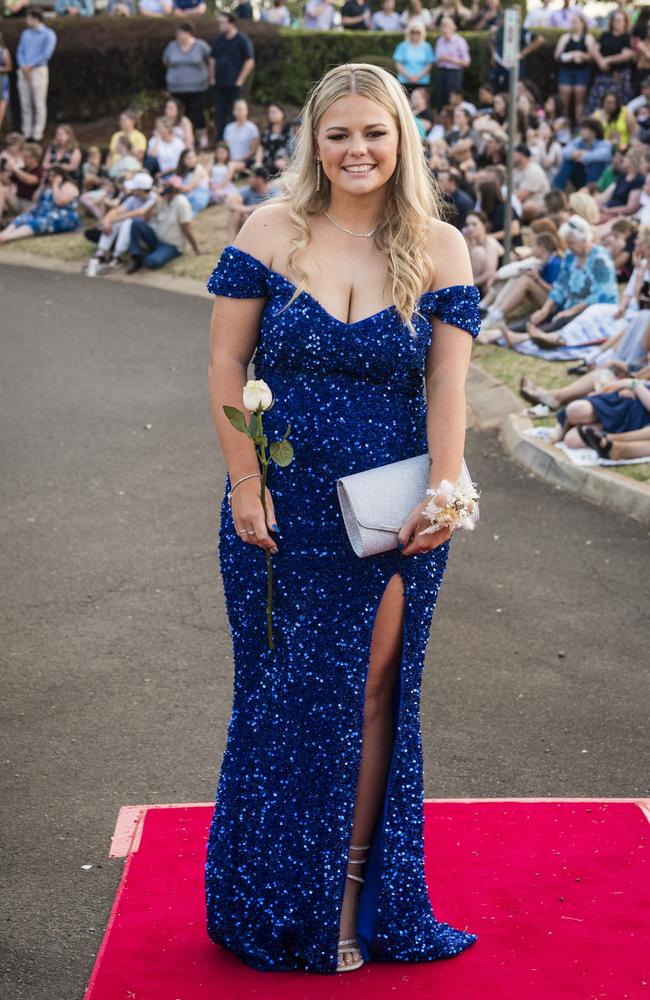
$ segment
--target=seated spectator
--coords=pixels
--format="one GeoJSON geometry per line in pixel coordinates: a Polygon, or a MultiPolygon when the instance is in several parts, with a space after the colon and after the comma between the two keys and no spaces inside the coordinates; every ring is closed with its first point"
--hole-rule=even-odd
{"type": "Polygon", "coordinates": [[[449,102],[451,92],[455,90],[462,93],[464,71],[470,64],[470,53],[468,44],[464,38],[456,32],[456,22],[450,17],[443,17],[440,22],[440,28],[441,34],[436,43],[435,50],[436,76],[436,105],[439,110],[449,102]]]}
{"type": "Polygon", "coordinates": [[[137,12],[136,7],[135,0],[108,0],[106,12],[109,16],[135,16],[137,12]]]}
{"type": "Polygon", "coordinates": [[[175,173],[179,158],[185,147],[182,140],[172,132],[173,125],[170,119],[163,116],[156,119],[154,133],[147,144],[147,154],[144,165],[153,175],[175,173]]]}
{"type": "Polygon", "coordinates": [[[133,274],[143,266],[152,269],[159,269],[184,252],[188,240],[197,256],[202,254],[191,227],[192,209],[186,196],[180,192],[181,183],[180,178],[174,177],[164,181],[159,198],[148,222],[141,218],[134,218],[131,223],[129,250],[131,260],[126,270],[127,274],[133,274]]]}
{"type": "Polygon", "coordinates": [[[157,196],[152,190],[153,180],[148,173],[140,172],[124,182],[125,195],[117,206],[106,213],[102,222],[102,229],[98,241],[97,250],[86,266],[86,273],[90,276],[109,273],[120,267],[129,246],[132,220],[139,217],[146,221],[156,206],[157,196]]]}
{"type": "Polygon", "coordinates": [[[131,140],[126,136],[122,136],[117,142],[115,151],[118,157],[108,169],[108,175],[111,180],[119,180],[123,178],[131,176],[142,169],[142,165],[139,159],[133,155],[131,140]]]}
{"type": "Polygon", "coordinates": [[[267,23],[273,24],[279,27],[291,27],[291,14],[284,0],[272,0],[272,5],[269,7],[264,7],[260,13],[260,19],[267,23]]]}
{"type": "Polygon", "coordinates": [[[368,30],[370,26],[371,14],[371,9],[366,0],[345,0],[341,9],[341,23],[344,29],[351,30],[368,30]]]}
{"type": "Polygon", "coordinates": [[[428,138],[433,127],[435,115],[430,106],[429,90],[425,87],[417,87],[410,94],[409,102],[417,121],[421,123],[424,127],[425,133],[428,138]]]}
{"type": "Polygon", "coordinates": [[[61,166],[57,165],[50,168],[35,205],[29,211],[19,214],[0,234],[0,243],[41,235],[65,232],[76,230],[80,225],[80,219],[77,210],[79,191],[78,187],[69,177],[61,166]]]}
{"type": "Polygon", "coordinates": [[[330,30],[333,26],[335,13],[335,4],[329,0],[307,0],[303,20],[303,27],[306,29],[322,31],[330,30]]]}
{"type": "Polygon", "coordinates": [[[444,17],[450,17],[453,21],[456,28],[460,30],[463,25],[471,18],[471,10],[461,4],[460,0],[441,0],[440,4],[436,9],[432,11],[432,16],[431,31],[441,30],[441,23],[444,17]]]}
{"type": "MultiPolygon", "coordinates": [[[[593,427],[579,427],[579,434],[587,445],[597,451],[599,457],[616,461],[628,461],[640,458],[650,457],[650,426],[646,425],[642,428],[621,432],[613,432],[599,431],[593,427]]],[[[644,371],[638,373],[637,378],[650,379],[650,364],[644,371]]],[[[625,387],[631,389],[637,384],[635,380],[630,380],[625,387]]]]}
{"type": "Polygon", "coordinates": [[[142,163],[147,149],[147,141],[145,135],[137,128],[138,118],[138,113],[130,109],[126,109],[119,115],[119,128],[111,135],[108,152],[105,163],[107,169],[114,165],[120,155],[117,150],[117,143],[123,136],[129,139],[131,146],[131,151],[142,163]]]}
{"type": "Polygon", "coordinates": [[[576,448],[590,447],[594,438],[584,432],[589,428],[594,432],[602,429],[609,434],[620,434],[647,428],[650,424],[650,379],[646,368],[646,376],[613,380],[602,392],[590,393],[588,397],[575,399],[556,412],[557,424],[549,440],[554,443],[562,440],[567,447],[576,448]]]}
{"type": "Polygon", "coordinates": [[[413,19],[420,22],[427,31],[432,29],[433,19],[431,10],[423,5],[421,0],[407,0],[406,6],[400,15],[401,25],[405,29],[413,19]]]}
{"type": "Polygon", "coordinates": [[[236,194],[228,195],[225,202],[230,212],[229,227],[229,241],[233,241],[247,217],[261,204],[271,198],[275,197],[279,194],[279,190],[269,183],[270,179],[268,173],[264,167],[255,167],[251,172],[250,180],[248,186],[240,188],[236,194]]]}
{"type": "Polygon", "coordinates": [[[616,93],[609,92],[604,95],[601,107],[595,111],[593,117],[601,122],[603,128],[604,138],[619,148],[627,148],[630,142],[636,135],[638,131],[638,122],[627,106],[622,105],[616,93]]]}
{"type": "Polygon", "coordinates": [[[524,222],[528,222],[542,214],[544,207],[543,197],[550,189],[550,184],[547,174],[539,164],[533,161],[530,150],[525,144],[517,144],[513,152],[513,183],[514,191],[522,206],[524,222]]]}
{"type": "Polygon", "coordinates": [[[232,180],[235,170],[234,164],[230,163],[230,153],[227,143],[221,141],[216,144],[213,163],[210,172],[210,204],[221,204],[231,194],[237,194],[238,190],[232,180]]]}
{"type": "Polygon", "coordinates": [[[566,326],[590,306],[596,304],[616,305],[618,301],[618,290],[613,262],[608,252],[601,246],[595,245],[592,227],[580,216],[573,214],[560,230],[560,234],[566,241],[568,250],[562,262],[558,276],[545,303],[531,315],[530,319],[511,324],[505,334],[510,347],[529,339],[540,347],[557,346],[557,341],[545,334],[553,333],[566,326]]]}
{"type": "MultiPolygon", "coordinates": [[[[481,325],[480,342],[488,343],[502,335],[502,328],[506,322],[509,314],[526,306],[539,308],[546,300],[553,284],[558,276],[562,259],[558,250],[558,239],[548,232],[542,232],[533,237],[531,244],[532,256],[513,265],[509,264],[501,269],[507,273],[513,269],[517,271],[516,275],[494,283],[480,306],[488,309],[481,325]]],[[[500,270],[495,277],[500,278],[500,270]]]]}
{"type": "Polygon", "coordinates": [[[95,12],[94,5],[94,0],[55,0],[54,11],[57,17],[73,16],[88,17],[93,17],[95,12]]]}
{"type": "Polygon", "coordinates": [[[73,129],[70,125],[63,124],[56,127],[53,143],[47,146],[42,166],[45,173],[54,165],[61,167],[64,173],[76,184],[80,184],[82,154],[73,129]]]}
{"type": "Polygon", "coordinates": [[[101,150],[99,146],[94,145],[87,148],[84,159],[81,165],[81,175],[82,185],[85,190],[87,181],[108,176],[107,171],[103,168],[101,150]]]}
{"type": "Polygon", "coordinates": [[[492,116],[494,111],[495,90],[492,84],[486,82],[479,84],[478,91],[477,116],[485,115],[492,116]]]}
{"type": "Polygon", "coordinates": [[[409,24],[405,34],[405,39],[398,44],[394,50],[392,56],[395,65],[398,78],[409,94],[414,88],[431,84],[431,69],[435,60],[434,48],[426,41],[424,25],[419,21],[413,19],[409,24]]]}
{"type": "Polygon", "coordinates": [[[157,17],[168,16],[172,13],[173,7],[173,0],[139,0],[139,11],[140,15],[150,17],[157,17]]]}
{"type": "Polygon", "coordinates": [[[195,143],[192,123],[185,113],[185,108],[183,102],[179,99],[175,97],[171,97],[166,101],[163,116],[169,118],[172,123],[172,132],[182,140],[186,148],[194,148],[195,143]]]}
{"type": "Polygon", "coordinates": [[[395,11],[395,0],[383,0],[380,10],[375,11],[372,15],[371,20],[371,26],[372,30],[377,30],[395,32],[400,32],[402,25],[401,15],[395,11]]]}
{"type": "Polygon", "coordinates": [[[634,57],[629,30],[629,14],[619,9],[614,9],[610,16],[608,29],[601,34],[596,43],[594,58],[599,71],[596,75],[590,88],[585,106],[585,114],[590,115],[602,105],[604,95],[608,92],[615,92],[623,106],[634,96],[633,75],[634,57]]]}
{"type": "Polygon", "coordinates": [[[599,223],[606,223],[620,216],[632,216],[639,210],[641,192],[647,175],[643,171],[644,161],[643,153],[637,148],[630,148],[623,158],[622,164],[623,174],[604,191],[596,195],[596,200],[600,208],[599,223]]]}
{"type": "Polygon", "coordinates": [[[233,110],[234,120],[225,126],[223,138],[227,143],[230,150],[231,158],[236,165],[235,170],[240,172],[255,165],[256,154],[260,143],[260,133],[257,125],[248,118],[248,105],[246,101],[240,98],[233,103],[233,110]]]}
{"type": "Polygon", "coordinates": [[[634,220],[640,226],[650,226],[650,172],[647,172],[645,178],[643,187],[640,196],[640,206],[634,220]]]}
{"type": "Polygon", "coordinates": [[[549,123],[545,120],[541,120],[537,128],[527,143],[535,160],[543,169],[549,177],[554,177],[561,165],[562,159],[562,146],[557,140],[549,123]]]}
{"type": "Polygon", "coordinates": [[[205,166],[199,162],[195,149],[185,149],[179,160],[177,172],[182,181],[182,187],[178,188],[187,198],[192,208],[194,215],[207,208],[210,201],[209,174],[205,166]]]}
{"type": "Polygon", "coordinates": [[[633,253],[637,235],[637,227],[631,219],[619,218],[612,225],[609,231],[602,239],[602,244],[608,251],[614,262],[618,282],[628,281],[632,272],[633,253]]]}
{"type": "Polygon", "coordinates": [[[455,167],[438,170],[437,178],[442,190],[444,200],[448,206],[452,206],[453,210],[449,220],[457,229],[461,230],[465,227],[467,216],[474,208],[474,201],[466,192],[459,187],[460,173],[455,167]]]}
{"type": "Polygon", "coordinates": [[[573,110],[573,121],[577,122],[581,120],[591,72],[591,66],[596,55],[596,40],[588,30],[588,22],[583,14],[577,12],[572,15],[570,30],[562,35],[557,42],[554,53],[555,60],[558,65],[558,86],[563,115],[569,119],[573,110]],[[573,98],[573,109],[571,103],[573,98]]]}
{"type": "Polygon", "coordinates": [[[22,147],[22,154],[16,157],[12,156],[8,149],[0,157],[0,220],[7,210],[14,214],[30,211],[34,203],[33,199],[40,185],[43,174],[41,163],[43,153],[41,145],[28,143],[22,147]]]}
{"type": "MultiPolygon", "coordinates": [[[[477,205],[486,217],[488,230],[497,241],[503,242],[505,238],[505,209],[507,193],[507,188],[499,182],[498,178],[489,176],[489,170],[478,176],[477,190],[478,194],[477,205]]],[[[510,227],[511,243],[512,248],[522,245],[521,226],[521,206],[515,194],[512,198],[510,227]]]]}
{"type": "Polygon", "coordinates": [[[494,279],[499,264],[499,260],[503,253],[503,248],[494,237],[488,233],[485,214],[480,211],[473,211],[467,214],[466,223],[463,231],[469,251],[472,267],[473,279],[482,296],[486,293],[494,279]]]}
{"type": "Polygon", "coordinates": [[[201,17],[207,12],[207,4],[202,0],[173,0],[172,14],[176,17],[187,19],[189,17],[201,17]]]}
{"type": "Polygon", "coordinates": [[[568,142],[562,152],[563,162],[553,182],[553,186],[563,191],[570,180],[577,189],[587,183],[595,182],[611,160],[612,154],[611,144],[604,139],[602,125],[597,119],[587,118],[581,122],[579,137],[568,142]]]}
{"type": "Polygon", "coordinates": [[[277,175],[288,165],[289,157],[290,125],[286,122],[284,108],[279,103],[275,102],[269,105],[267,109],[267,124],[262,133],[260,142],[255,155],[255,164],[264,166],[271,175],[277,175]]]}
{"type": "Polygon", "coordinates": [[[472,118],[466,109],[459,106],[454,109],[453,120],[454,124],[451,130],[445,137],[450,149],[450,154],[460,166],[467,160],[475,160],[481,145],[481,137],[473,126],[472,118]]]}

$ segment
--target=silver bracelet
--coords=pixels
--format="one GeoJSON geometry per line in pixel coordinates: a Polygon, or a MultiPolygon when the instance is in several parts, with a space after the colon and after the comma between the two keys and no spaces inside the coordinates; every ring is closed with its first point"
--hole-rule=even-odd
{"type": "Polygon", "coordinates": [[[232,494],[237,485],[247,479],[258,475],[261,479],[261,473],[257,472],[259,473],[249,474],[237,480],[231,488],[227,495],[229,505],[231,505],[232,498],[232,494]]]}

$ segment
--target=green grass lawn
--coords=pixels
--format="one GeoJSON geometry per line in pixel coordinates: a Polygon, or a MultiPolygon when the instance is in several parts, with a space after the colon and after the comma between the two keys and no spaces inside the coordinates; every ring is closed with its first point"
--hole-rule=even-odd
{"type": "MultiPolygon", "coordinates": [[[[473,345],[472,360],[486,372],[505,384],[519,399],[518,389],[521,376],[527,374],[540,386],[549,390],[568,385],[575,376],[567,375],[567,368],[572,366],[575,362],[552,362],[520,354],[515,351],[492,345],[476,343],[473,345]]],[[[650,482],[650,462],[627,466],[611,466],[610,470],[640,482],[650,482]]],[[[556,422],[554,416],[546,418],[538,418],[534,420],[535,425],[545,425],[552,426],[556,422]]],[[[522,408],[527,404],[522,398],[522,408]]]]}

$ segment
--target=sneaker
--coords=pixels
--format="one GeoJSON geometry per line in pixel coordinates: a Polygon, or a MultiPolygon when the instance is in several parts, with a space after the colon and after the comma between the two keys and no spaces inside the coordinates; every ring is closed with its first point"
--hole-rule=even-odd
{"type": "Polygon", "coordinates": [[[103,275],[112,273],[119,269],[122,265],[121,258],[113,257],[109,260],[101,263],[98,268],[97,273],[103,275]]]}
{"type": "Polygon", "coordinates": [[[489,308],[485,316],[482,320],[481,325],[483,329],[488,329],[501,326],[504,321],[504,315],[502,311],[489,308]]]}

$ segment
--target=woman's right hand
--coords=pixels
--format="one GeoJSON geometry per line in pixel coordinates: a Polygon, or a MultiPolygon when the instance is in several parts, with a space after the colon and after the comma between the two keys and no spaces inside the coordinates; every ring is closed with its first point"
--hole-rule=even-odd
{"type": "Polygon", "coordinates": [[[265,490],[265,500],[267,511],[267,520],[265,524],[264,511],[260,495],[260,480],[257,476],[240,483],[233,491],[231,511],[235,531],[243,542],[261,547],[269,550],[274,554],[278,552],[277,544],[269,532],[276,523],[273,500],[267,486],[265,490]],[[253,530],[256,534],[249,534],[247,530],[253,530]]]}

